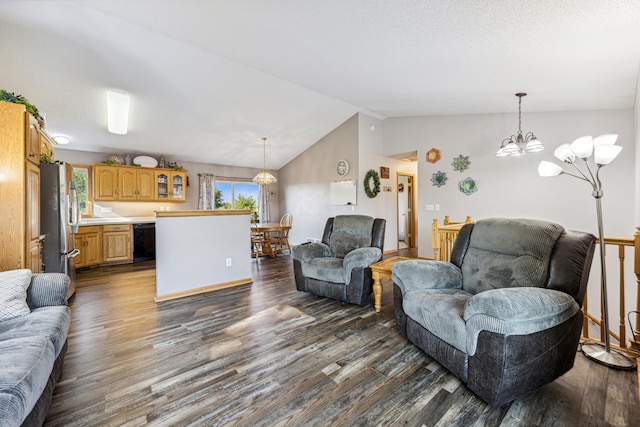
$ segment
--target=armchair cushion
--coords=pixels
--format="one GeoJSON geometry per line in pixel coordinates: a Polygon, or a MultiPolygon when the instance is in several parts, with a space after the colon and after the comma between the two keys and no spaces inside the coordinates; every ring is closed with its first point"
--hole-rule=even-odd
{"type": "Polygon", "coordinates": [[[344,258],[343,262],[344,278],[344,283],[348,283],[351,277],[351,273],[354,268],[363,268],[367,267],[381,259],[382,255],[382,251],[376,247],[363,247],[361,248],[355,249],[347,254],[344,258]]]}
{"type": "Polygon", "coordinates": [[[575,315],[579,310],[579,306],[571,295],[556,290],[540,288],[503,288],[480,293],[468,299],[464,308],[464,319],[467,329],[467,353],[472,356],[476,351],[477,339],[480,332],[484,330],[501,334],[506,336],[513,335],[528,335],[554,327],[566,321],[575,315]]]}
{"type": "Polygon", "coordinates": [[[404,293],[403,302],[403,311],[411,318],[437,337],[465,353],[467,342],[465,321],[463,317],[465,305],[472,295],[460,289],[429,289],[404,293]]]}
{"type": "Polygon", "coordinates": [[[323,243],[316,242],[312,242],[295,246],[292,251],[292,256],[294,260],[299,260],[304,264],[316,258],[325,257],[331,257],[331,251],[329,246],[323,243]]]}
{"type": "Polygon", "coordinates": [[[454,265],[448,262],[424,260],[410,260],[395,263],[392,267],[392,279],[395,284],[399,286],[403,293],[415,290],[428,289],[462,289],[462,274],[460,269],[454,265]]]}
{"type": "Polygon", "coordinates": [[[557,224],[535,220],[518,220],[501,218],[488,221],[478,221],[474,226],[462,266],[463,282],[463,289],[473,294],[491,289],[509,287],[544,287],[548,278],[550,255],[564,228],[557,224]]]}
{"type": "Polygon", "coordinates": [[[321,258],[316,258],[306,263],[302,264],[302,271],[305,276],[309,278],[336,283],[345,283],[345,273],[343,265],[343,259],[331,257],[323,257],[321,258]]]}
{"type": "Polygon", "coordinates": [[[358,248],[371,246],[373,224],[374,218],[362,215],[343,215],[341,216],[336,216],[333,222],[333,228],[329,244],[334,257],[343,258],[351,251],[358,248]]]}

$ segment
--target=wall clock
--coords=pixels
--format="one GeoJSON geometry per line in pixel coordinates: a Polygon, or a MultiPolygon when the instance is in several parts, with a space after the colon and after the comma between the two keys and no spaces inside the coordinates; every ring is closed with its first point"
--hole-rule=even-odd
{"type": "Polygon", "coordinates": [[[349,164],[347,160],[339,160],[336,165],[336,173],[340,176],[342,177],[347,175],[349,171],[349,164]]]}

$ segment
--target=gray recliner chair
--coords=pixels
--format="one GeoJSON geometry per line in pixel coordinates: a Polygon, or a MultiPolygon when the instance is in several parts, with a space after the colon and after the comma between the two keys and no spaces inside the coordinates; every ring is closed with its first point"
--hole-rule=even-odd
{"type": "Polygon", "coordinates": [[[298,290],[354,304],[363,305],[372,292],[373,280],[370,265],[381,260],[383,250],[386,220],[362,215],[343,215],[327,219],[321,243],[316,242],[299,245],[292,248],[295,283],[298,290]]]}
{"type": "Polygon", "coordinates": [[[522,219],[487,219],[463,226],[454,244],[450,262],[415,260],[399,262],[392,266],[396,323],[400,333],[466,383],[468,388],[493,407],[509,402],[552,381],[572,368],[581,332],[583,316],[581,311],[595,246],[595,235],[568,230],[554,223],[522,219]]]}

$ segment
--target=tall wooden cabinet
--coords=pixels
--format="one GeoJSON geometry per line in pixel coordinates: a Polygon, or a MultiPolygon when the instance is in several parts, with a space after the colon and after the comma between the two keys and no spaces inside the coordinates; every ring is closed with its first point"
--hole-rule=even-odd
{"type": "Polygon", "coordinates": [[[0,169],[2,176],[0,183],[0,252],[0,270],[28,268],[35,272],[41,272],[40,211],[40,171],[38,167],[40,159],[40,128],[36,120],[28,113],[23,105],[0,101],[0,143],[2,147],[0,154],[0,169]]]}

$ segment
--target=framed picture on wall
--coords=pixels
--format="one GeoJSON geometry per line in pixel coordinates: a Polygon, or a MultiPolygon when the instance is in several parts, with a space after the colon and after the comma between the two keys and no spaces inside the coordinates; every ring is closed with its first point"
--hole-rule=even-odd
{"type": "Polygon", "coordinates": [[[384,179],[389,179],[389,177],[390,169],[387,167],[380,167],[380,177],[384,179]]]}

